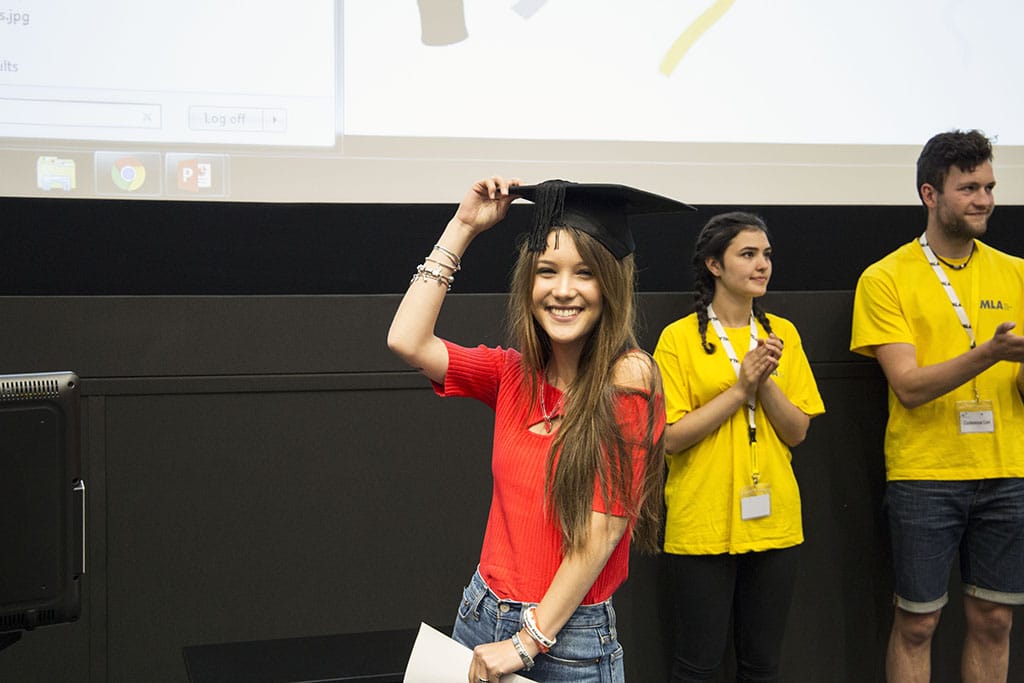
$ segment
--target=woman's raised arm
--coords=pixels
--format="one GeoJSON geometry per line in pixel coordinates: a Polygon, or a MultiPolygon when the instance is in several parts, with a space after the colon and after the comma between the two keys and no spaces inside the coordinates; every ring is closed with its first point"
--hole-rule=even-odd
{"type": "Polygon", "coordinates": [[[435,335],[434,328],[445,295],[456,273],[461,267],[461,257],[472,240],[504,218],[513,199],[509,192],[510,184],[518,184],[516,180],[507,181],[498,175],[476,182],[468,191],[444,231],[419,268],[414,271],[414,277],[393,319],[387,338],[388,347],[406,362],[434,381],[442,382],[447,371],[448,357],[444,343],[435,335]]]}

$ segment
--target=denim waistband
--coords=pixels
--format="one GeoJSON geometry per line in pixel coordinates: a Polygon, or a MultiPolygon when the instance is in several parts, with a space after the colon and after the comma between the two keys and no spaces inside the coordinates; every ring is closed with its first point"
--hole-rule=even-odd
{"type": "MultiPolygon", "coordinates": [[[[495,610],[502,619],[517,619],[521,621],[523,609],[539,604],[535,602],[523,602],[501,598],[494,593],[477,570],[472,577],[470,584],[471,592],[475,599],[467,611],[476,612],[481,609],[495,610]]],[[[614,639],[616,630],[616,618],[611,598],[598,604],[579,605],[561,629],[592,628],[607,625],[614,639]]]]}

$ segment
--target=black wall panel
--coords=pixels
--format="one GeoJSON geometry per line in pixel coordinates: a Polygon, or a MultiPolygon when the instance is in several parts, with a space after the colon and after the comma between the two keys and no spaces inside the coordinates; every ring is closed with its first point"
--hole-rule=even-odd
{"type": "MultiPolygon", "coordinates": [[[[30,633],[0,655],[0,681],[184,682],[182,648],[197,645],[410,628],[421,622],[450,625],[462,585],[474,569],[489,499],[490,412],[466,399],[436,399],[425,380],[392,357],[384,346],[386,329],[412,268],[427,250],[452,207],[208,207],[124,203],[0,200],[21,219],[0,222],[0,242],[11,265],[0,270],[0,368],[7,372],[72,368],[83,378],[83,468],[89,488],[89,551],[80,622],[30,633]],[[356,240],[333,220],[334,211],[380,229],[356,240]],[[153,240],[152,228],[183,229],[153,240]],[[25,215],[41,221],[35,240],[25,215]],[[146,249],[170,261],[141,259],[146,249]]],[[[795,453],[807,538],[783,655],[786,681],[880,681],[891,612],[888,553],[881,513],[885,384],[875,364],[847,352],[852,285],[861,267],[918,230],[918,210],[779,207],[769,216],[778,249],[776,286],[764,304],[798,324],[828,409],[795,453]],[[838,226],[873,225],[862,237],[838,226]],[[913,221],[900,235],[883,228],[913,221]]],[[[501,344],[504,296],[499,294],[510,257],[501,237],[476,243],[438,324],[442,333],[459,342],[501,344]]],[[[630,681],[663,681],[667,655],[659,558],[635,556],[630,579],[616,597],[630,681]]],[[[688,311],[685,262],[688,239],[654,249],[640,280],[665,283],[642,294],[643,346],[652,349],[661,327],[688,311]]],[[[956,681],[963,617],[954,598],[946,611],[935,642],[936,681],[956,681]]],[[[1016,629],[1010,672],[1024,673],[1024,634],[1016,629]]]]}
{"type": "MultiPolygon", "coordinates": [[[[329,204],[269,204],[119,200],[61,200],[34,198],[0,198],[0,248],[5,257],[0,273],[0,295],[215,295],[260,294],[369,294],[401,292],[453,212],[455,204],[403,205],[329,204]]],[[[771,229],[776,265],[771,287],[774,291],[852,290],[863,267],[899,244],[919,235],[924,225],[924,208],[913,206],[703,206],[687,216],[641,216],[634,225],[641,289],[650,293],[692,290],[691,247],[700,225],[717,212],[742,208],[763,215],[771,229]]],[[[529,228],[530,204],[514,203],[505,221],[472,244],[454,288],[459,293],[504,292],[517,236],[529,228]]],[[[1024,222],[1024,206],[998,207],[989,225],[991,245],[1020,254],[1022,242],[1016,228],[1024,222]]]]}

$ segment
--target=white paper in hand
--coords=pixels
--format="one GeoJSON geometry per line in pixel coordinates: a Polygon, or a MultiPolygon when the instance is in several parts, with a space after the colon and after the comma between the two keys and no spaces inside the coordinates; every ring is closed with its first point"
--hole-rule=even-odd
{"type": "MultiPolygon", "coordinates": [[[[404,683],[445,683],[460,682],[466,680],[472,658],[471,650],[422,622],[403,679],[404,683]]],[[[501,675],[501,683],[531,683],[529,680],[514,674],[501,675]]]]}

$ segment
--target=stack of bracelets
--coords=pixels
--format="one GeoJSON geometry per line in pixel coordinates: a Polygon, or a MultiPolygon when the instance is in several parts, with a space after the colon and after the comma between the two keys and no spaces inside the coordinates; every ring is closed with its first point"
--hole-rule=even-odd
{"type": "Polygon", "coordinates": [[[429,256],[425,258],[424,263],[417,266],[415,273],[410,281],[410,285],[421,279],[426,280],[435,280],[439,285],[447,285],[446,291],[451,291],[455,273],[461,270],[461,259],[453,252],[438,244],[434,244],[432,253],[437,251],[448,259],[449,263],[439,261],[429,256]],[[452,272],[446,275],[441,269],[444,268],[448,269],[452,272]],[[433,268],[428,267],[427,262],[434,264],[433,268]]]}
{"type": "Polygon", "coordinates": [[[535,614],[536,606],[531,606],[524,611],[524,625],[528,634],[536,642],[542,653],[547,653],[556,643],[556,639],[552,639],[545,636],[537,624],[535,614]]]}

